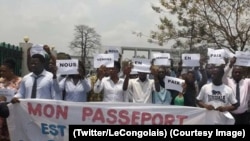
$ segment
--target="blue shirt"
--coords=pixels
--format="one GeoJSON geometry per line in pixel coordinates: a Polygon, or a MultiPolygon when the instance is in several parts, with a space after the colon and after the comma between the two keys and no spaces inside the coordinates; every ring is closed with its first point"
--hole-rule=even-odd
{"type": "Polygon", "coordinates": [[[160,90],[159,92],[155,91],[153,91],[153,98],[152,96],[153,100],[153,103],[156,104],[170,105],[171,103],[172,98],[171,93],[171,92],[164,88],[160,86],[160,90]]]}

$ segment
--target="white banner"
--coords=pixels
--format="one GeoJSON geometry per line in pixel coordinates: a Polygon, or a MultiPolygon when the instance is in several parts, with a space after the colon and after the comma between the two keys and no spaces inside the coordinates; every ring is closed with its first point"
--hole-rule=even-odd
{"type": "Polygon", "coordinates": [[[151,73],[150,72],[150,68],[151,64],[150,59],[140,58],[132,58],[132,60],[133,66],[132,71],[137,72],[151,73]]]}
{"type": "Polygon", "coordinates": [[[193,67],[200,66],[200,54],[184,54],[186,53],[182,54],[182,66],[185,67],[193,67]]]}
{"type": "Polygon", "coordinates": [[[114,67],[114,54],[98,54],[94,55],[94,68],[98,68],[102,65],[107,66],[105,67],[110,68],[114,67]]]}
{"type": "Polygon", "coordinates": [[[115,48],[109,48],[107,51],[108,54],[114,54],[114,59],[115,61],[119,61],[120,56],[119,55],[119,50],[115,48]]]}
{"type": "Polygon", "coordinates": [[[248,52],[236,51],[235,56],[237,58],[235,64],[236,65],[249,67],[250,65],[250,52],[248,52]]]}
{"type": "Polygon", "coordinates": [[[113,124],[118,125],[154,125],[158,124],[165,125],[193,125],[202,124],[200,125],[209,124],[234,124],[234,120],[229,113],[229,115],[215,111],[208,111],[203,108],[179,106],[171,106],[151,104],[126,103],[94,102],[73,102],[49,100],[27,99],[21,99],[21,102],[16,104],[9,104],[8,106],[10,110],[10,115],[7,119],[10,136],[12,141],[69,141],[68,137],[69,135],[69,125],[109,125],[113,124]]]}
{"type": "Polygon", "coordinates": [[[217,50],[209,48],[208,49],[207,56],[208,54],[209,58],[208,63],[211,64],[220,64],[218,65],[223,64],[225,64],[225,62],[224,58],[228,56],[227,55],[224,49],[215,49],[217,50]]]}
{"type": "Polygon", "coordinates": [[[78,69],[78,64],[79,66],[78,61],[77,59],[69,59],[67,60],[56,60],[56,65],[58,70],[57,71],[58,74],[67,74],[65,75],[70,74],[79,74],[78,69]]]}
{"type": "Polygon", "coordinates": [[[45,56],[45,51],[43,47],[45,45],[39,44],[35,44],[37,45],[33,45],[30,49],[30,56],[34,55],[35,54],[40,54],[44,56],[45,56]]]}
{"type": "Polygon", "coordinates": [[[154,61],[154,65],[159,65],[170,66],[171,64],[170,59],[169,61],[170,57],[170,53],[153,53],[153,55],[152,59],[156,59],[154,61]]]}
{"type": "Polygon", "coordinates": [[[182,84],[186,81],[184,80],[179,78],[167,76],[166,75],[164,81],[165,79],[165,87],[166,89],[175,90],[179,92],[182,92],[183,90],[182,84]]]}

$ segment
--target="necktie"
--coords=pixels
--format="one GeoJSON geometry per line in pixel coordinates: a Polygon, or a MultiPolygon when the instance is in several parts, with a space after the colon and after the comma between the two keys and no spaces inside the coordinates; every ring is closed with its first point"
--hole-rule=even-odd
{"type": "Polygon", "coordinates": [[[239,82],[236,84],[236,98],[240,106],[240,95],[239,82]]]}
{"type": "Polygon", "coordinates": [[[31,98],[36,98],[37,86],[37,79],[41,76],[37,76],[35,77],[34,78],[34,83],[32,89],[31,98]]]}

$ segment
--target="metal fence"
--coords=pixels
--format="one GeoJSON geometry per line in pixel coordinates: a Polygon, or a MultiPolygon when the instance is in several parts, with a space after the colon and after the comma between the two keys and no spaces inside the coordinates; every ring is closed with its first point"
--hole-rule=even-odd
{"type": "Polygon", "coordinates": [[[4,42],[3,42],[1,43],[0,44],[0,64],[2,64],[5,59],[10,58],[14,59],[16,63],[16,66],[14,72],[16,75],[21,76],[22,66],[22,48],[14,45],[8,44],[4,42]]]}

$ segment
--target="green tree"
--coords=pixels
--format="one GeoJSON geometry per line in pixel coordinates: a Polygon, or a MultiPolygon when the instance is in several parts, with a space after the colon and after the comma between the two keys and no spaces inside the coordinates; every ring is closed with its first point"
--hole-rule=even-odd
{"type": "Polygon", "coordinates": [[[70,43],[70,48],[74,50],[76,52],[74,53],[80,54],[81,58],[81,61],[85,63],[85,65],[88,64],[87,56],[92,56],[95,51],[99,49],[100,49],[101,45],[101,36],[96,32],[94,28],[89,27],[85,25],[76,25],[75,28],[74,40],[70,43]]]}
{"type": "Polygon", "coordinates": [[[229,49],[231,52],[240,51],[244,51],[249,44],[250,18],[249,19],[250,9],[250,0],[160,0],[160,6],[152,5],[153,10],[163,15],[160,19],[160,23],[155,31],[151,31],[149,42],[157,41],[160,46],[170,41],[174,41],[174,47],[185,47],[191,50],[196,49],[199,47],[206,45],[206,47],[225,48],[229,49]]]}

